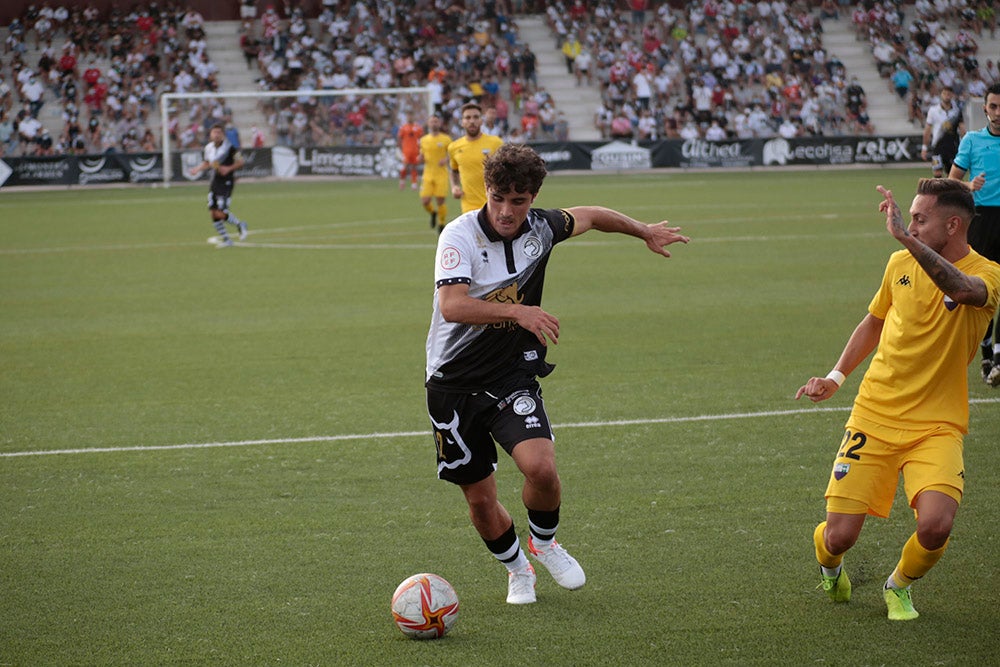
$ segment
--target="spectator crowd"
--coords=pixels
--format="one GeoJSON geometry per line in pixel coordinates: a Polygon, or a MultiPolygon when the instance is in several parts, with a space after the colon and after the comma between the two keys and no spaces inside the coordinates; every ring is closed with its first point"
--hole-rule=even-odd
{"type": "Polygon", "coordinates": [[[593,119],[603,138],[647,140],[662,138],[709,139],[869,134],[875,131],[867,112],[868,93],[823,42],[823,20],[844,18],[854,23],[857,39],[871,42],[873,56],[889,90],[909,101],[909,116],[918,126],[943,85],[953,86],[960,95],[976,98],[998,77],[997,64],[978,62],[976,37],[986,30],[995,35],[996,19],[991,1],[917,0],[913,4],[890,0],[851,3],[845,0],[707,1],[673,3],[644,0],[611,1],[559,0],[548,5],[546,16],[552,35],[578,85],[599,87],[602,100],[593,119]],[[905,10],[914,14],[908,25],[905,10]]]}
{"type": "Polygon", "coordinates": [[[923,126],[927,110],[936,103],[943,88],[951,88],[961,103],[981,99],[990,85],[1000,81],[1000,71],[994,59],[980,60],[979,41],[985,32],[995,38],[997,25],[994,3],[990,1],[969,2],[965,0],[916,0],[905,12],[902,3],[895,1],[859,3],[853,8],[850,17],[857,39],[868,44],[877,67],[889,90],[907,102],[908,119],[919,128],[923,126]]]}
{"type": "MultiPolygon", "coordinates": [[[[91,5],[66,4],[53,7],[49,2],[31,6],[7,27],[0,67],[0,150],[1,154],[40,155],[148,151],[159,149],[159,137],[151,130],[159,93],[167,91],[216,91],[216,69],[207,52],[201,15],[174,2],[153,2],[137,4],[125,12],[115,5],[104,14],[91,5]]],[[[178,142],[204,140],[200,130],[217,109],[193,103],[171,117],[171,137],[178,142]]]]}
{"type": "Polygon", "coordinates": [[[261,91],[289,90],[303,93],[294,99],[268,98],[261,103],[275,144],[284,145],[370,144],[391,140],[410,114],[422,120],[426,115],[426,102],[366,94],[334,95],[343,90],[428,86],[431,104],[445,122],[444,130],[457,137],[463,132],[459,125],[461,104],[475,100],[488,110],[485,130],[512,140],[528,141],[555,137],[559,121],[552,98],[537,83],[535,53],[520,40],[512,11],[525,9],[524,3],[497,2],[471,3],[419,0],[402,3],[392,0],[323,0],[320,15],[310,21],[297,9],[288,10],[286,19],[271,5],[258,16],[245,16],[240,41],[249,68],[254,69],[261,91]]]}
{"type": "Polygon", "coordinates": [[[838,2],[777,1],[748,2],[739,0],[674,3],[627,0],[628,11],[621,11],[613,1],[560,0],[549,5],[546,18],[579,85],[598,86],[602,101],[593,118],[603,138],[645,140],[672,138],[719,140],[751,137],[860,134],[874,131],[867,117],[864,92],[846,71],[845,66],[823,46],[823,13],[838,10],[838,2]]]}
{"type": "MultiPolygon", "coordinates": [[[[479,3],[446,0],[322,0],[318,15],[308,17],[290,0],[281,5],[255,0],[238,0],[242,23],[236,39],[259,91],[296,91],[295,97],[263,97],[259,103],[267,126],[248,130],[250,145],[368,145],[391,141],[408,116],[424,117],[423,99],[365,94],[367,89],[425,86],[450,135],[461,136],[460,106],[473,99],[484,107],[484,130],[514,142],[569,139],[565,116],[538,81],[536,55],[520,38],[515,15],[543,10],[553,41],[577,85],[594,87],[602,98],[593,120],[602,137],[619,139],[787,137],[873,133],[865,91],[823,43],[823,19],[849,19],[858,41],[867,43],[888,91],[908,101],[909,117],[918,127],[943,86],[953,87],[960,99],[979,97],[1000,75],[994,60],[979,61],[978,39],[997,30],[993,2],[958,0],[885,0],[849,3],[844,0],[713,0],[679,3],[656,0],[497,0],[479,3]]],[[[98,11],[92,4],[32,5],[6,28],[0,67],[0,155],[48,155],[159,150],[157,99],[163,92],[220,92],[209,101],[175,101],[168,110],[168,136],[174,148],[200,148],[210,125],[223,122],[232,141],[240,142],[206,42],[203,16],[173,0],[98,11]]]]}

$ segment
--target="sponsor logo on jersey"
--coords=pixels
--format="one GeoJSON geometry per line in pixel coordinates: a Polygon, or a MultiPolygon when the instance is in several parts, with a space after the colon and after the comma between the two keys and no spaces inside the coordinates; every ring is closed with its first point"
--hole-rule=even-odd
{"type": "Polygon", "coordinates": [[[516,282],[505,287],[499,288],[489,293],[483,297],[483,300],[490,302],[503,303],[518,304],[523,301],[523,297],[518,295],[518,285],[516,282]]]}

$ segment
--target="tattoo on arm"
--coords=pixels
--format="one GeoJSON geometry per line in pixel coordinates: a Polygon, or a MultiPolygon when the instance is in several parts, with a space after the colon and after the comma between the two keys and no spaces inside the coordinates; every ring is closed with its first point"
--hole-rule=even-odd
{"type": "Polygon", "coordinates": [[[953,265],[923,243],[922,247],[918,248],[914,255],[918,262],[942,291],[948,293],[966,286],[965,280],[966,276],[953,265]]]}
{"type": "Polygon", "coordinates": [[[904,223],[900,208],[894,204],[892,206],[892,224],[894,228],[901,232],[903,236],[907,237],[911,236],[907,227],[904,223]]]}
{"type": "Polygon", "coordinates": [[[979,284],[929,247],[921,243],[919,247],[911,251],[912,254],[940,290],[959,303],[966,303],[979,306],[986,302],[985,285],[979,284]]]}

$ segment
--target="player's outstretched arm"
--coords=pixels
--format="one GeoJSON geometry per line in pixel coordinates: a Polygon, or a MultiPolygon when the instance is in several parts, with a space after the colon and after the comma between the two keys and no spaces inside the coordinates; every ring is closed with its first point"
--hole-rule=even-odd
{"type": "Polygon", "coordinates": [[[677,242],[688,243],[690,238],[680,234],[681,227],[670,226],[666,220],[655,224],[646,224],[617,211],[605,207],[595,206],[581,206],[567,209],[574,217],[576,222],[573,233],[576,236],[592,229],[604,232],[625,234],[643,239],[650,250],[665,257],[671,256],[665,247],[677,242]]]}

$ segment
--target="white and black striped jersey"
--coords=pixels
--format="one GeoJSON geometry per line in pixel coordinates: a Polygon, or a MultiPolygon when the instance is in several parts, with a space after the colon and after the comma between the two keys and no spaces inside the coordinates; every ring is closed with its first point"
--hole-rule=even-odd
{"type": "MultiPolygon", "coordinates": [[[[512,240],[506,240],[492,229],[483,210],[466,212],[446,226],[440,235],[436,254],[435,287],[463,283],[469,285],[469,296],[487,301],[516,303],[541,306],[545,268],[554,245],[570,237],[576,222],[570,212],[560,209],[531,209],[518,235],[512,240]]],[[[545,348],[532,333],[511,322],[492,325],[473,325],[445,321],[441,314],[436,289],[433,314],[426,345],[427,356],[426,385],[443,391],[470,392],[502,387],[512,380],[549,374],[552,367],[545,362],[545,348]]]]}
{"type": "MultiPolygon", "coordinates": [[[[212,142],[207,143],[204,148],[203,155],[205,161],[211,163],[217,162],[221,165],[231,166],[240,155],[239,150],[226,139],[218,147],[212,142]]],[[[233,171],[223,177],[214,169],[210,187],[213,192],[220,191],[228,191],[233,188],[235,176],[233,171]]]]}

